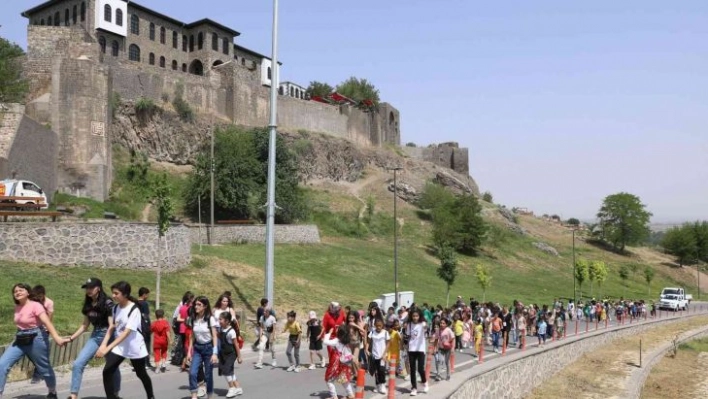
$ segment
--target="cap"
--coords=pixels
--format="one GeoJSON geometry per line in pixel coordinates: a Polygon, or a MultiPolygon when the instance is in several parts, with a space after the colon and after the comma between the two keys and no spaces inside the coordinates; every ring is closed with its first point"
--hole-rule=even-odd
{"type": "Polygon", "coordinates": [[[81,287],[82,289],[100,287],[102,287],[102,283],[100,279],[92,277],[91,276],[81,287]]]}
{"type": "Polygon", "coordinates": [[[330,303],[330,306],[334,309],[338,309],[340,308],[340,304],[338,302],[334,302],[334,301],[330,303]]]}
{"type": "Polygon", "coordinates": [[[309,317],[310,321],[312,319],[316,319],[317,315],[316,317],[316,312],[314,311],[310,311],[309,313],[309,317]]]}

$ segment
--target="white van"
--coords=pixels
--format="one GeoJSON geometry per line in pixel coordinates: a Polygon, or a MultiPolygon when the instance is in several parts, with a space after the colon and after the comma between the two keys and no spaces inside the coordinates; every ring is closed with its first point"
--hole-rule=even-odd
{"type": "Polygon", "coordinates": [[[42,205],[41,208],[48,208],[48,201],[46,195],[38,185],[30,181],[11,179],[8,179],[0,181],[0,202],[23,204],[38,204],[42,205]],[[28,197],[27,201],[17,197],[28,197]]]}

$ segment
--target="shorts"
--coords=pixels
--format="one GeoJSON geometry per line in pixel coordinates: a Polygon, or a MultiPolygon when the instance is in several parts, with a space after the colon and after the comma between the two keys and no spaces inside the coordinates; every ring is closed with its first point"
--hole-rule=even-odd
{"type": "Polygon", "coordinates": [[[219,360],[218,371],[219,376],[230,376],[234,374],[235,368],[235,362],[237,357],[235,352],[224,356],[219,356],[219,360]]]}
{"type": "Polygon", "coordinates": [[[309,346],[309,350],[312,351],[319,351],[323,349],[323,344],[322,340],[318,340],[316,341],[310,341],[309,346]]]}

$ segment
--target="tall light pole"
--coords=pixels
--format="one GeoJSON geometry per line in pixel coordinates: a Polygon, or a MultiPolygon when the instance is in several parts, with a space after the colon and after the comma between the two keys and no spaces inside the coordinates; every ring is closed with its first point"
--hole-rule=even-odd
{"type": "Polygon", "coordinates": [[[273,0],[273,9],[272,46],[271,75],[269,137],[269,146],[267,190],[266,252],[265,279],[264,295],[268,300],[271,307],[274,307],[274,224],[275,202],[275,181],[277,121],[277,85],[279,81],[279,71],[277,57],[278,8],[278,0],[273,0]]]}
{"type": "Polygon", "coordinates": [[[395,294],[394,298],[397,305],[400,306],[398,291],[398,262],[397,249],[398,245],[397,206],[397,172],[403,169],[402,167],[394,167],[388,169],[393,171],[394,175],[394,191],[393,189],[394,197],[394,252],[394,290],[395,294]]]}
{"type": "Polygon", "coordinates": [[[575,249],[575,234],[576,230],[575,226],[572,230],[572,246],[573,268],[573,277],[572,275],[573,281],[574,293],[573,298],[574,304],[577,308],[577,301],[576,294],[577,296],[576,285],[576,270],[575,249]]]}
{"type": "Polygon", "coordinates": [[[211,245],[213,241],[214,227],[215,220],[214,219],[214,213],[215,203],[214,199],[215,193],[215,179],[214,177],[215,169],[214,146],[215,142],[214,135],[215,135],[213,123],[213,116],[212,118],[211,134],[210,155],[210,225],[208,237],[208,244],[211,245]]]}

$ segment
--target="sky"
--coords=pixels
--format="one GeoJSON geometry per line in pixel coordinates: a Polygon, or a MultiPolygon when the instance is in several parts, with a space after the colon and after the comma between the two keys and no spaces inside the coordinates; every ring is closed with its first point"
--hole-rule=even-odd
{"type": "MultiPolygon", "coordinates": [[[[279,10],[279,60],[283,62],[281,81],[293,81],[304,86],[315,80],[335,85],[353,75],[374,82],[384,100],[400,110],[402,143],[428,144],[452,140],[469,149],[470,173],[482,190],[492,192],[496,203],[527,208],[536,212],[593,220],[605,196],[620,192],[636,194],[654,216],[652,222],[668,223],[708,218],[708,0],[595,0],[591,1],[533,0],[480,1],[476,0],[311,0],[303,1],[281,0],[279,10]]],[[[236,43],[268,55],[271,50],[272,2],[267,0],[140,0],[136,2],[186,22],[208,17],[241,32],[236,43]]],[[[38,0],[1,0],[0,35],[26,47],[26,20],[19,14],[42,2],[38,0]]]]}

